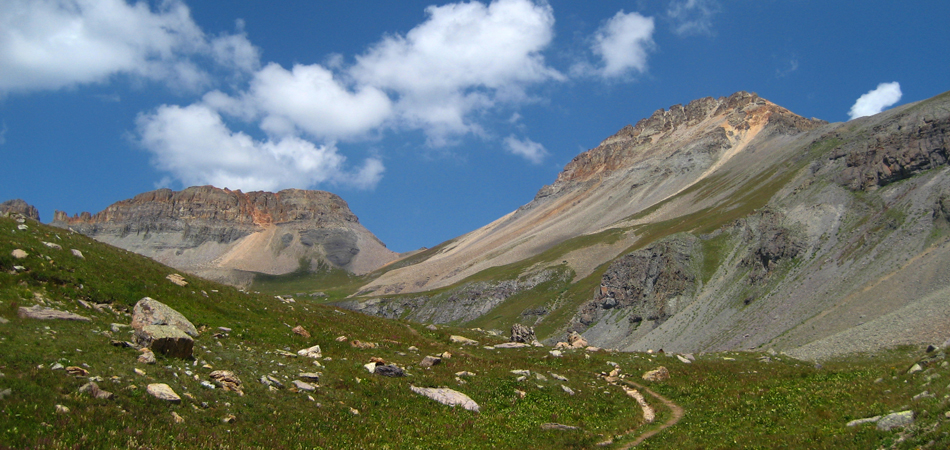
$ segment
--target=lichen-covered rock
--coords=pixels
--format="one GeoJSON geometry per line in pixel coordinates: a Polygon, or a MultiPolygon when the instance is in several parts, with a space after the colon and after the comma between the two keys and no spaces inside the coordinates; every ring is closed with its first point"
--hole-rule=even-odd
{"type": "Polygon", "coordinates": [[[183,358],[187,359],[193,357],[193,350],[194,342],[192,338],[174,326],[166,325],[146,325],[136,330],[134,334],[137,345],[150,348],[154,352],[158,352],[170,357],[183,358]]]}
{"type": "Polygon", "coordinates": [[[876,422],[876,425],[879,430],[886,431],[899,427],[906,427],[914,422],[914,411],[908,410],[886,415],[876,422]]]}
{"type": "Polygon", "coordinates": [[[510,342],[515,342],[529,344],[537,341],[534,328],[516,322],[512,327],[511,330],[510,342]]]}
{"type": "Polygon", "coordinates": [[[655,382],[659,382],[667,380],[670,378],[670,374],[667,368],[661,366],[656,369],[648,371],[642,375],[642,379],[648,381],[655,382]]]}
{"type": "Polygon", "coordinates": [[[174,327],[192,337],[198,337],[198,332],[194,325],[182,314],[170,307],[156,300],[149,297],[144,297],[136,303],[134,307],[131,325],[133,329],[138,330],[148,325],[166,325],[174,327]]]}

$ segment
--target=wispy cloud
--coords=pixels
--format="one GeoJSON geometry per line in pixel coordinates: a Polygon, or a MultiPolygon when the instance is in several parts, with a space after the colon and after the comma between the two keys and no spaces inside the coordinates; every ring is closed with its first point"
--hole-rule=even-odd
{"type": "Polygon", "coordinates": [[[799,66],[799,62],[796,57],[792,57],[782,62],[780,66],[776,68],[776,78],[782,78],[798,70],[799,66]]]}
{"type": "Polygon", "coordinates": [[[533,141],[529,139],[519,139],[512,135],[503,140],[507,151],[513,154],[524,158],[534,164],[540,164],[549,154],[542,144],[533,141]]]}
{"type": "Polygon", "coordinates": [[[720,6],[718,2],[714,0],[672,0],[667,9],[667,17],[672,21],[672,29],[674,33],[680,36],[701,35],[709,35],[713,34],[713,29],[712,19],[720,10],[720,6]]]}
{"type": "Polygon", "coordinates": [[[7,126],[5,122],[4,121],[1,125],[0,130],[0,145],[4,145],[6,142],[6,134],[8,130],[7,126]]]}
{"type": "Polygon", "coordinates": [[[850,119],[877,114],[898,102],[902,96],[899,83],[897,82],[879,84],[876,89],[868,92],[859,97],[848,113],[850,119]]]}

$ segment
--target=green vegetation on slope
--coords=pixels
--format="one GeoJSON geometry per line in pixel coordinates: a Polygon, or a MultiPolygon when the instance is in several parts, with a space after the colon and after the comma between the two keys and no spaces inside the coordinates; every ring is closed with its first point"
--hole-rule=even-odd
{"type": "MultiPolygon", "coordinates": [[[[447,328],[432,330],[413,324],[379,319],[303,301],[287,304],[268,296],[250,294],[185,275],[189,285],[177,286],[164,278],[175,271],[154,262],[71,233],[30,222],[28,230],[17,230],[14,221],[0,218],[0,318],[0,422],[0,448],[516,448],[589,448],[612,437],[619,448],[646,428],[636,403],[597,374],[610,371],[613,362],[635,381],[643,371],[666,365],[672,374],[670,381],[648,385],[687,410],[683,421],[640,445],[647,448],[874,448],[896,442],[898,431],[876,431],[873,426],[845,427],[845,421],[909,407],[918,412],[918,426],[897,448],[911,448],[934,440],[937,447],[947,446],[947,422],[938,420],[946,406],[939,376],[946,382],[948,369],[935,365],[913,376],[903,374],[921,352],[891,354],[826,364],[824,368],[778,356],[770,363],[759,362],[757,354],[716,355],[702,355],[692,364],[683,364],[671,356],[572,351],[553,358],[546,348],[490,349],[482,346],[505,340],[478,331],[447,328]],[[137,350],[109,345],[110,340],[128,340],[128,328],[112,331],[110,323],[129,323],[125,311],[146,294],[174,307],[202,329],[193,361],[160,357],[156,366],[136,362],[137,350]],[[454,388],[469,395],[482,407],[479,413],[443,406],[410,392],[409,385],[454,388]],[[92,322],[41,321],[17,317],[17,308],[38,303],[88,316],[92,322]],[[203,386],[212,369],[232,370],[243,382],[244,395],[203,386]],[[370,374],[361,366],[375,356],[405,367],[410,377],[388,378],[370,374]],[[184,398],[180,404],[163,403],[144,392],[148,383],[167,383],[184,398]],[[318,388],[310,393],[288,388],[300,372],[322,372],[318,388]],[[111,400],[94,399],[76,390],[91,379],[116,396],[111,400]],[[280,354],[319,344],[326,358],[318,361],[280,354]],[[424,355],[451,352],[453,356],[429,370],[417,366],[424,355]],[[451,344],[450,334],[463,334],[483,342],[478,346],[451,344]],[[77,377],[51,368],[55,365],[84,367],[90,373],[77,377]],[[274,391],[256,380],[263,375],[272,375],[286,386],[274,391]],[[109,304],[120,313],[80,306],[79,299],[91,304],[109,304]],[[541,429],[546,422],[580,427],[569,431],[541,429]],[[360,349],[349,344],[354,339],[379,344],[375,349],[360,349]],[[307,339],[290,331],[290,326],[303,325],[313,336],[307,339]],[[518,382],[513,369],[532,370],[530,378],[518,382]],[[11,257],[16,247],[30,254],[25,260],[11,257]],[[936,396],[908,400],[926,388],[936,396]],[[455,377],[459,371],[475,372],[474,377],[455,377]],[[81,250],[85,259],[72,256],[69,249],[81,250]],[[56,404],[68,407],[69,413],[57,413],[56,404]],[[58,243],[63,249],[48,248],[43,242],[58,243]],[[572,396],[560,388],[562,383],[576,392],[572,396]],[[552,374],[564,375],[569,381],[557,381],[552,374]],[[185,420],[176,424],[172,412],[185,420]],[[232,424],[221,420],[234,415],[232,424]]],[[[661,423],[671,414],[648,395],[661,423]]]]}

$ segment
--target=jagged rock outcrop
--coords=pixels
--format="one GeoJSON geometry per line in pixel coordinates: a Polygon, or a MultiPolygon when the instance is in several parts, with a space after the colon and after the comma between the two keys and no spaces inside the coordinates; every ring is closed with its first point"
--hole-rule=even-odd
{"type": "Polygon", "coordinates": [[[373,270],[398,257],[362,225],[341,198],[329,192],[291,189],[275,193],[234,191],[207,186],[197,186],[178,191],[163,189],[141,194],[131,199],[118,202],[96,214],[84,213],[71,217],[60,211],[55,212],[53,225],[68,228],[107,243],[145,255],[171,266],[209,278],[240,285],[249,282],[248,272],[282,274],[297,270],[302,260],[311,267],[340,268],[360,274],[373,270]]]}
{"type": "Polygon", "coordinates": [[[30,219],[37,221],[40,221],[40,216],[38,210],[33,206],[21,199],[14,199],[0,203],[0,216],[11,214],[18,214],[30,219]]]}
{"type": "Polygon", "coordinates": [[[612,310],[619,311],[630,324],[638,324],[646,320],[657,326],[679,310],[675,302],[679,297],[689,296],[697,289],[696,260],[703,253],[698,239],[690,235],[679,235],[670,239],[659,242],[616,259],[602,276],[600,286],[593,299],[582,306],[573,320],[572,330],[583,331],[600,320],[612,310]]]}
{"type": "MultiPolygon", "coordinates": [[[[847,167],[841,172],[838,181],[851,189],[869,191],[912,176],[933,168],[947,165],[950,154],[950,117],[933,114],[905,114],[874,126],[869,135],[860,139],[849,139],[834,150],[833,158],[845,158],[847,167]]],[[[841,133],[834,133],[832,137],[841,139],[841,133]]]]}
{"type": "Polygon", "coordinates": [[[765,278],[782,262],[796,257],[802,252],[804,245],[800,237],[792,230],[783,225],[785,217],[780,211],[767,210],[743,220],[741,226],[744,241],[750,242],[750,250],[748,255],[743,259],[742,264],[752,269],[749,275],[750,282],[755,283],[765,278]]]}

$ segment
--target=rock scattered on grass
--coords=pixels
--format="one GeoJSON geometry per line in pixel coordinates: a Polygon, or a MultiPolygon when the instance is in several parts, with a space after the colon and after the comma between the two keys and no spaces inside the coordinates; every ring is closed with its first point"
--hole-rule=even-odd
{"type": "Polygon", "coordinates": [[[880,420],[882,416],[878,415],[879,416],[875,416],[867,418],[858,419],[850,421],[845,425],[848,427],[852,427],[864,424],[871,423],[875,423],[880,420]]]}
{"type": "Polygon", "coordinates": [[[879,430],[888,431],[894,428],[907,426],[913,423],[914,419],[914,412],[911,410],[907,410],[886,415],[876,422],[876,425],[879,430]]]}
{"type": "Polygon", "coordinates": [[[55,404],[55,409],[56,413],[63,414],[68,414],[70,411],[70,409],[64,405],[58,404],[56,406],[55,404]]]}
{"type": "Polygon", "coordinates": [[[171,414],[173,422],[177,424],[184,423],[184,418],[180,416],[180,415],[173,411],[171,414]]]}
{"type": "Polygon", "coordinates": [[[303,327],[299,325],[292,329],[292,332],[301,336],[305,338],[311,338],[311,334],[303,327]]]}
{"type": "Polygon", "coordinates": [[[321,375],[320,373],[310,372],[303,372],[305,373],[299,373],[297,377],[308,381],[316,382],[319,381],[321,375]]]}
{"type": "Polygon", "coordinates": [[[575,392],[569,387],[565,385],[561,385],[562,390],[568,394],[571,395],[575,395],[575,392]]]}
{"type": "Polygon", "coordinates": [[[456,343],[464,345],[478,345],[478,341],[473,340],[459,335],[451,335],[449,340],[453,343],[456,343]]]}
{"type": "Polygon", "coordinates": [[[529,347],[529,344],[517,342],[507,342],[509,343],[504,343],[493,346],[495,348],[505,349],[509,349],[529,347]]]}
{"type": "Polygon", "coordinates": [[[18,316],[21,318],[26,318],[42,320],[62,320],[85,321],[91,321],[91,319],[87,317],[69,312],[49,308],[38,305],[35,305],[31,307],[19,307],[18,312],[18,316]]]}
{"type": "Polygon", "coordinates": [[[441,357],[431,356],[426,356],[419,364],[421,367],[426,368],[441,364],[441,357]]]}
{"type": "Polygon", "coordinates": [[[80,250],[76,249],[71,249],[71,254],[80,259],[85,259],[83,254],[80,250]]]}
{"type": "Polygon", "coordinates": [[[453,407],[458,406],[470,411],[479,412],[480,407],[476,402],[466,395],[462,393],[449,388],[426,388],[410,386],[412,392],[422,395],[445,405],[453,407]]]}
{"type": "Polygon", "coordinates": [[[181,397],[167,384],[161,383],[148,384],[146,389],[147,393],[158,399],[172,403],[181,403],[181,397]]]}
{"type": "Polygon", "coordinates": [[[78,366],[69,366],[65,368],[67,374],[77,377],[85,377],[90,373],[85,369],[78,366]]]}
{"type": "Polygon", "coordinates": [[[138,356],[137,361],[144,364],[155,364],[157,361],[154,352],[147,348],[142,349],[142,353],[138,356]]]}
{"type": "Polygon", "coordinates": [[[531,344],[538,341],[537,340],[534,329],[530,327],[517,323],[512,326],[510,336],[510,342],[515,343],[531,344]]]}
{"type": "Polygon", "coordinates": [[[210,373],[210,378],[225,390],[235,392],[242,396],[244,395],[242,388],[242,382],[232,371],[224,370],[217,370],[210,373]]]}
{"type": "Polygon", "coordinates": [[[313,384],[298,380],[294,380],[293,383],[296,388],[301,391],[305,391],[309,392],[317,390],[313,384]]]}
{"type": "Polygon", "coordinates": [[[175,273],[167,275],[166,279],[175,284],[182,287],[187,286],[188,282],[187,282],[182,275],[175,273]]]}
{"type": "Polygon", "coordinates": [[[89,395],[93,398],[100,399],[110,399],[114,398],[114,394],[108,391],[103,390],[94,382],[89,382],[78,389],[78,393],[85,393],[89,395]]]}
{"type": "Polygon", "coordinates": [[[139,330],[148,325],[165,325],[174,327],[192,337],[197,337],[199,334],[194,325],[182,314],[170,307],[156,300],[149,297],[144,297],[137,302],[133,309],[133,313],[131,325],[133,329],[139,330]]]}
{"type": "Polygon", "coordinates": [[[390,377],[401,377],[405,376],[404,370],[397,366],[392,364],[376,366],[374,374],[390,377]]]}
{"type": "Polygon", "coordinates": [[[21,249],[15,249],[11,252],[11,256],[15,258],[16,259],[23,259],[29,256],[29,254],[23,250],[21,249]]]}
{"type": "Polygon", "coordinates": [[[298,355],[310,358],[314,358],[314,359],[322,357],[322,351],[319,345],[314,345],[314,346],[304,349],[298,351],[297,353],[298,355]]]}
{"type": "Polygon", "coordinates": [[[572,426],[556,423],[545,423],[541,425],[542,430],[555,430],[562,431],[579,430],[580,428],[576,426],[572,426]]]}
{"type": "Polygon", "coordinates": [[[642,379],[653,382],[659,382],[667,380],[671,377],[670,376],[668,369],[663,366],[661,366],[656,369],[647,372],[643,374],[642,379]]]}
{"type": "Polygon", "coordinates": [[[377,347],[377,344],[372,342],[364,342],[359,340],[355,340],[350,343],[351,347],[362,349],[373,349],[377,347]]]}

